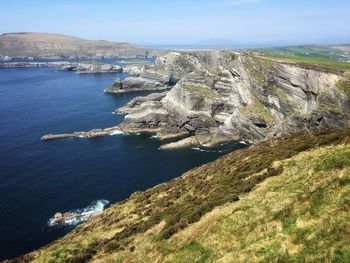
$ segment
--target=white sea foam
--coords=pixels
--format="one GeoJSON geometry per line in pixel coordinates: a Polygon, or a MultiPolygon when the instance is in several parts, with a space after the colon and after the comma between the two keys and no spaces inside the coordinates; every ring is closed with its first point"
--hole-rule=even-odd
{"type": "Polygon", "coordinates": [[[78,224],[82,223],[90,219],[93,214],[95,213],[102,212],[109,204],[109,200],[105,200],[101,199],[103,200],[99,200],[92,202],[89,206],[85,207],[87,208],[72,210],[66,213],[70,214],[72,215],[68,217],[63,219],[62,221],[58,221],[53,217],[49,219],[48,224],[49,227],[66,226],[74,226],[78,224]]]}
{"type": "Polygon", "coordinates": [[[202,152],[210,152],[207,150],[203,149],[199,147],[194,147],[190,149],[202,152]]]}
{"type": "Polygon", "coordinates": [[[111,136],[116,135],[120,135],[124,134],[124,132],[119,130],[115,130],[117,131],[112,131],[114,132],[110,133],[111,136]]]}
{"type": "Polygon", "coordinates": [[[222,153],[225,151],[219,150],[213,150],[205,149],[198,147],[194,147],[190,149],[202,152],[212,153],[216,152],[218,153],[222,153]]]}

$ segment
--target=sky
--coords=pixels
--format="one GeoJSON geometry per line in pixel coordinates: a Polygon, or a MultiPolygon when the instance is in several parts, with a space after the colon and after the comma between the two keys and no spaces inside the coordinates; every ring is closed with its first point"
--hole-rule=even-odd
{"type": "Polygon", "coordinates": [[[202,0],[74,0],[16,0],[6,1],[0,0],[0,33],[15,32],[45,32],[60,33],[90,39],[103,39],[113,41],[143,44],[193,44],[212,39],[227,39],[241,45],[273,45],[350,43],[350,0],[202,0]]]}

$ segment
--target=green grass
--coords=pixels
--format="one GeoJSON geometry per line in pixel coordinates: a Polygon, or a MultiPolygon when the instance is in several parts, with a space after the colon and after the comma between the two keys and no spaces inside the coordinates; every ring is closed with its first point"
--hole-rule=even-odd
{"type": "Polygon", "coordinates": [[[339,80],[336,84],[336,86],[339,90],[343,92],[347,99],[350,100],[350,80],[339,80]]]}
{"type": "Polygon", "coordinates": [[[323,59],[311,57],[299,56],[286,55],[274,54],[267,53],[262,57],[264,58],[273,60],[286,62],[290,63],[294,63],[308,68],[317,68],[326,70],[335,71],[350,72],[350,63],[345,62],[341,62],[333,60],[323,59]]]}
{"type": "Polygon", "coordinates": [[[187,263],[204,262],[208,262],[208,260],[211,254],[211,251],[203,247],[202,245],[195,241],[193,241],[181,248],[179,252],[174,254],[174,260],[171,260],[172,262],[177,263],[184,263],[189,262],[187,263]]]}
{"type": "Polygon", "coordinates": [[[288,47],[279,47],[275,48],[263,49],[264,52],[271,54],[283,55],[292,56],[296,56],[310,58],[315,58],[328,60],[343,61],[350,60],[350,55],[347,53],[339,50],[324,46],[292,46],[288,47]]]}
{"type": "Polygon", "coordinates": [[[329,171],[335,169],[342,169],[345,167],[350,167],[350,151],[341,151],[335,156],[323,155],[325,156],[320,156],[317,164],[315,168],[316,172],[323,171],[329,171]]]}
{"type": "Polygon", "coordinates": [[[215,99],[219,97],[217,93],[213,90],[209,88],[205,87],[197,86],[184,86],[185,89],[190,92],[193,93],[197,94],[203,97],[211,99],[215,99]]]}

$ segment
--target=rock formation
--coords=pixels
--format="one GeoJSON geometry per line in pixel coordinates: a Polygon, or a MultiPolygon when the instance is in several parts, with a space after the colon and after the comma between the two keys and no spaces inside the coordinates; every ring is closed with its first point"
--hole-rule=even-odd
{"type": "Polygon", "coordinates": [[[100,63],[96,61],[86,62],[71,62],[64,61],[60,62],[18,62],[0,63],[0,68],[56,68],[60,70],[67,71],[74,71],[80,73],[119,73],[123,72],[123,68],[118,65],[106,64],[100,63]]]}
{"type": "Polygon", "coordinates": [[[114,83],[112,87],[105,91],[114,93],[144,90],[170,90],[166,92],[136,98],[116,112],[127,114],[124,121],[120,126],[124,132],[153,132],[160,138],[191,137],[162,146],[163,150],[197,144],[210,147],[235,140],[242,140],[253,142],[287,134],[303,131],[319,131],[328,129],[350,127],[350,95],[349,90],[350,82],[349,78],[345,73],[334,70],[325,70],[320,68],[274,61],[248,53],[239,53],[219,51],[209,52],[180,53],[172,52],[162,57],[157,58],[155,65],[144,67],[139,74],[114,83]]]}
{"type": "Polygon", "coordinates": [[[162,57],[158,57],[155,62],[155,65],[146,65],[141,69],[136,68],[130,69],[135,76],[129,77],[122,81],[118,80],[114,81],[113,86],[105,90],[105,91],[109,93],[122,93],[134,91],[147,90],[164,90],[172,88],[176,83],[180,79],[186,74],[191,72],[201,67],[197,60],[191,56],[173,52],[171,52],[162,57]]]}
{"type": "Polygon", "coordinates": [[[62,134],[51,134],[45,135],[41,137],[41,140],[45,141],[57,139],[74,138],[93,138],[100,137],[108,135],[122,134],[124,133],[120,127],[117,126],[115,127],[103,129],[96,129],[86,132],[78,132],[62,134]]]}
{"type": "MultiPolygon", "coordinates": [[[[346,91],[342,90],[341,85],[349,85],[349,81],[340,73],[327,72],[323,70],[313,69],[307,69],[300,66],[274,62],[248,54],[237,54],[229,52],[214,51],[209,53],[181,54],[182,59],[189,57],[193,68],[182,75],[178,74],[179,80],[163,99],[152,102],[148,101],[138,106],[137,110],[130,111],[122,125],[123,129],[127,131],[129,127],[133,129],[153,128],[158,130],[159,138],[166,134],[186,132],[190,135],[195,136],[196,140],[185,139],[184,145],[195,144],[210,145],[232,140],[241,139],[252,142],[285,134],[289,134],[301,131],[310,131],[349,127],[349,113],[350,106],[346,91]],[[200,137],[205,137],[207,142],[201,142],[200,137]]],[[[182,68],[172,60],[177,65],[172,67],[182,68]]]]}
{"type": "Polygon", "coordinates": [[[95,62],[91,62],[93,63],[71,63],[60,68],[61,70],[72,71],[76,71],[80,73],[121,73],[123,70],[121,66],[117,65],[97,63],[95,62]]]}

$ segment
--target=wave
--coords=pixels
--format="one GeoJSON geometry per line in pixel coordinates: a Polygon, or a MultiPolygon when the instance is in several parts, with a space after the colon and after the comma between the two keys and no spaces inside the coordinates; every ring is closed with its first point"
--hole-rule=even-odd
{"type": "Polygon", "coordinates": [[[109,134],[112,136],[115,135],[119,135],[126,134],[122,131],[117,131],[119,130],[115,131],[109,134]]]}
{"type": "Polygon", "coordinates": [[[212,153],[216,152],[217,153],[222,153],[226,151],[220,150],[211,150],[202,148],[197,146],[198,147],[194,147],[190,149],[202,152],[212,153]]]}
{"type": "Polygon", "coordinates": [[[49,219],[47,223],[48,227],[74,226],[87,221],[95,215],[99,214],[101,212],[108,206],[110,202],[107,200],[101,199],[103,200],[98,200],[93,202],[88,206],[84,208],[80,209],[73,210],[63,213],[63,214],[59,212],[49,219]]]}

